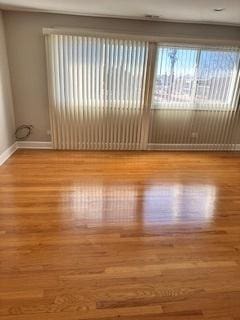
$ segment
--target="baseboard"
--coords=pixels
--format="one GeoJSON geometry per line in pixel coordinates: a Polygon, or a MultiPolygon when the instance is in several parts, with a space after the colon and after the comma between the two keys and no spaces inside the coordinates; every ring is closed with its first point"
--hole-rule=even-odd
{"type": "MultiPolygon", "coordinates": [[[[179,151],[205,151],[209,150],[224,151],[240,151],[240,144],[232,145],[219,145],[216,149],[216,145],[212,144],[155,144],[153,143],[148,145],[147,149],[150,150],[179,151]]],[[[0,166],[18,149],[53,149],[52,142],[32,141],[18,141],[13,144],[0,155],[0,166]]]]}
{"type": "Polygon", "coordinates": [[[0,155],[0,166],[14,153],[17,149],[17,144],[16,142],[14,143],[2,153],[0,155]]]}
{"type": "Polygon", "coordinates": [[[222,144],[224,145],[206,144],[165,144],[149,143],[147,149],[150,150],[155,150],[174,151],[212,151],[210,150],[217,151],[240,151],[240,144],[234,145],[222,144]]]}
{"type": "Polygon", "coordinates": [[[33,141],[17,141],[11,146],[7,149],[1,154],[0,155],[0,166],[18,149],[52,149],[53,147],[52,142],[33,141]]]}
{"type": "Polygon", "coordinates": [[[17,144],[17,148],[20,149],[53,149],[52,142],[33,141],[18,141],[17,144]]]}

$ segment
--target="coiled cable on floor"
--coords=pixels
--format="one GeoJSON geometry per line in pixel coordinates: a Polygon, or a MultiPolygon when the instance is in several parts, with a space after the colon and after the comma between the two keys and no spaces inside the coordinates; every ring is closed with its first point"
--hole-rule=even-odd
{"type": "Polygon", "coordinates": [[[20,126],[16,129],[15,133],[15,136],[17,140],[24,140],[28,137],[29,137],[32,132],[33,128],[33,126],[31,125],[24,125],[26,124],[20,126]]]}

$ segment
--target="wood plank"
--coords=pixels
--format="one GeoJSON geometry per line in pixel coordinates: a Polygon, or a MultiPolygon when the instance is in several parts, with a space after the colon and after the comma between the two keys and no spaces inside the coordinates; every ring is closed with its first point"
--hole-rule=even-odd
{"type": "Polygon", "coordinates": [[[84,152],[41,150],[18,150],[0,169],[0,320],[57,320],[98,319],[149,320],[153,319],[168,320],[182,319],[191,320],[240,320],[240,157],[238,153],[224,152],[213,153],[169,152],[84,152]]]}

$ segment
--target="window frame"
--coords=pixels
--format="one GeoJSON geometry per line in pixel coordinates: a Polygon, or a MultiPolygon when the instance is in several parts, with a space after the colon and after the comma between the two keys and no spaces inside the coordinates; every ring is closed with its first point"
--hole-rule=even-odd
{"type": "MultiPolygon", "coordinates": [[[[157,42],[156,45],[156,56],[154,64],[154,75],[152,85],[151,110],[168,111],[174,110],[183,111],[210,111],[208,112],[217,111],[222,111],[226,112],[235,110],[239,107],[240,89],[240,46],[221,46],[205,45],[186,43],[161,43],[157,42]],[[179,102],[165,102],[162,104],[158,104],[154,103],[154,99],[156,80],[158,65],[158,53],[160,48],[166,48],[189,49],[189,50],[193,49],[197,50],[196,65],[196,70],[198,70],[200,59],[201,53],[204,49],[204,51],[212,51],[212,50],[224,52],[227,51],[236,51],[239,55],[237,63],[238,66],[236,71],[236,75],[234,79],[231,84],[232,88],[232,93],[231,102],[226,106],[217,105],[213,106],[213,104],[209,103],[200,103],[196,101],[183,103],[179,102]]],[[[198,79],[195,76],[194,83],[194,92],[193,96],[196,97],[197,87],[197,83],[198,79]]]]}

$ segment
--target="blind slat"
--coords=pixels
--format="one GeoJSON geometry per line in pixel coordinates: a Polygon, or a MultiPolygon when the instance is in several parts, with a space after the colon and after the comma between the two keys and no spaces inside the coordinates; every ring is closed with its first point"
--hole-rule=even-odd
{"type": "Polygon", "coordinates": [[[140,116],[146,90],[144,76],[144,71],[147,67],[148,59],[147,53],[148,43],[143,41],[112,39],[66,35],[47,35],[47,41],[48,55],[51,68],[49,68],[51,74],[49,78],[51,95],[50,113],[54,147],[60,149],[139,149],[139,131],[142,125],[140,116]]]}

